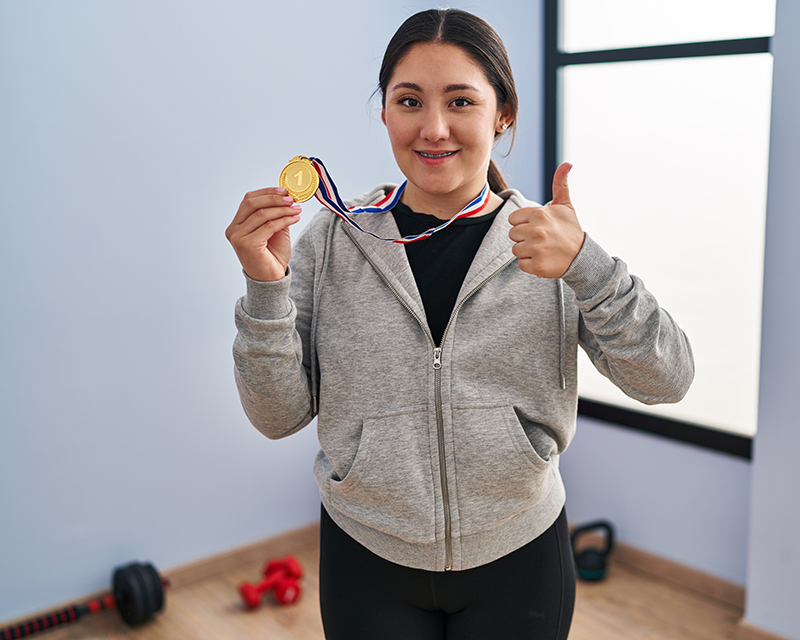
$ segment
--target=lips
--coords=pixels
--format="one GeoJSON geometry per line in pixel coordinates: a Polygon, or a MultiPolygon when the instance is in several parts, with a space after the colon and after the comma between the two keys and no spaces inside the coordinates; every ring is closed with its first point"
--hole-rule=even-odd
{"type": "Polygon", "coordinates": [[[418,154],[425,158],[430,159],[439,159],[447,157],[454,155],[458,151],[448,151],[435,153],[433,152],[429,152],[417,151],[418,154]]]}
{"type": "Polygon", "coordinates": [[[425,151],[417,150],[415,152],[423,165],[429,167],[436,167],[448,164],[453,157],[459,152],[459,150],[443,151],[433,151],[429,150],[425,151]]]}

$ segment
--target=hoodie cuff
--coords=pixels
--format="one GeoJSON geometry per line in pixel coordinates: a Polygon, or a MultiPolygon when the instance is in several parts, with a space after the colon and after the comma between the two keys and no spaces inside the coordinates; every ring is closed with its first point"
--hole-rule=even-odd
{"type": "Polygon", "coordinates": [[[289,294],[289,289],[291,281],[291,273],[287,268],[287,274],[283,279],[271,282],[259,281],[253,279],[243,272],[246,280],[246,295],[242,301],[243,310],[249,315],[258,319],[269,320],[284,318],[290,314],[292,310],[289,294]]]}
{"type": "Polygon", "coordinates": [[[584,244],[577,256],[562,277],[564,281],[575,293],[578,300],[587,300],[598,294],[614,276],[617,265],[616,260],[611,256],[587,234],[585,234],[584,244]]]}

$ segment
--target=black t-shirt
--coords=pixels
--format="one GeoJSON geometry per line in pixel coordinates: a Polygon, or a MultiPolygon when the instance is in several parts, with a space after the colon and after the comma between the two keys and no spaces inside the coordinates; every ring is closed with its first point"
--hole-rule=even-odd
{"type": "MultiPolygon", "coordinates": [[[[441,343],[444,332],[453,310],[457,296],[476,253],[497,214],[506,201],[489,214],[458,219],[442,230],[425,239],[405,244],[406,254],[422,299],[430,330],[437,345],[441,343]]],[[[392,213],[402,237],[420,234],[431,228],[439,226],[445,222],[434,216],[415,212],[402,203],[397,204],[392,213]]]]}

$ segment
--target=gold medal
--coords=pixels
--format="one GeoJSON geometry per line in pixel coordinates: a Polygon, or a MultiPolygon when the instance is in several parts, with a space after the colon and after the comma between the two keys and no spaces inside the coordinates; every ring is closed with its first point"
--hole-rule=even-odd
{"type": "Polygon", "coordinates": [[[318,189],[319,181],[319,177],[314,167],[309,159],[304,156],[296,156],[284,167],[279,176],[279,186],[285,188],[290,196],[297,202],[304,202],[312,198],[318,189]]]}

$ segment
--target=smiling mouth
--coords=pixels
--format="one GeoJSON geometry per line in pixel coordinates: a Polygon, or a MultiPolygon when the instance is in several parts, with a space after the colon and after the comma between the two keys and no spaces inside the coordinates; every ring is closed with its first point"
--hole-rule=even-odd
{"type": "Polygon", "coordinates": [[[422,157],[432,159],[437,159],[447,157],[453,155],[458,151],[453,151],[445,152],[438,154],[432,154],[420,151],[416,152],[422,156],[422,157]]]}

